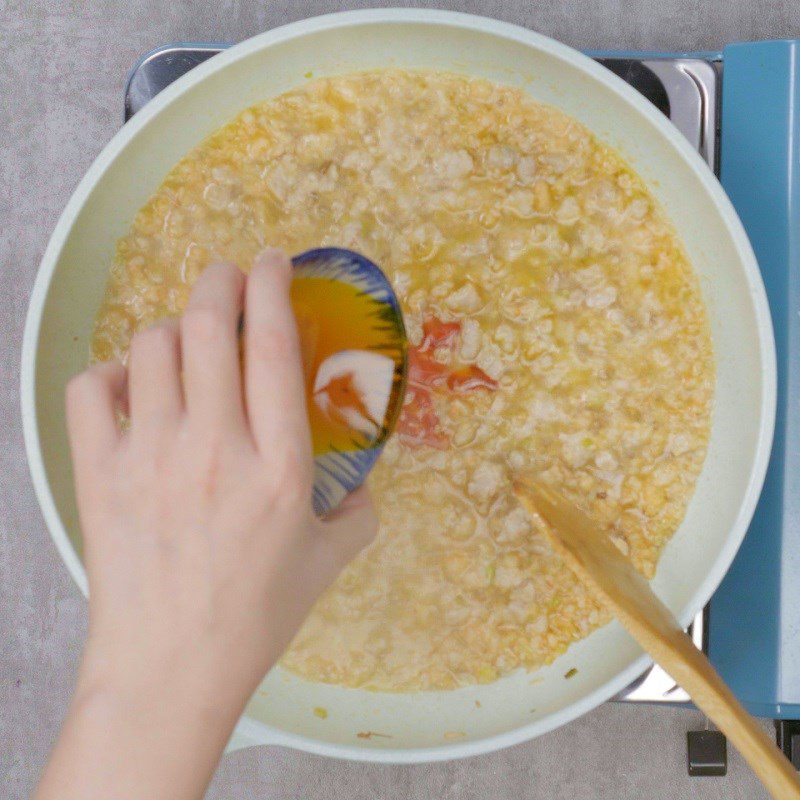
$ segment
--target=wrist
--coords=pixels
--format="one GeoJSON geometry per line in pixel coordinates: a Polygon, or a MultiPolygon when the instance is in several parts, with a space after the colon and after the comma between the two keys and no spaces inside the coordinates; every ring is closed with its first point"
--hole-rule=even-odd
{"type": "Polygon", "coordinates": [[[158,725],[172,727],[173,722],[188,729],[203,730],[206,737],[215,732],[225,743],[249,698],[249,692],[218,676],[205,664],[179,659],[162,660],[157,657],[127,661],[120,657],[120,649],[88,646],[82,662],[73,701],[74,707],[91,710],[93,714],[114,716],[133,725],[140,723],[148,729],[158,725]]]}
{"type": "Polygon", "coordinates": [[[192,800],[202,795],[230,736],[240,711],[229,702],[221,702],[207,687],[201,688],[192,675],[184,680],[177,671],[162,671],[158,676],[148,668],[137,671],[118,665],[114,667],[96,651],[86,652],[67,719],[37,797],[70,800],[101,800],[110,796],[127,800],[144,797],[154,800],[192,800]]]}

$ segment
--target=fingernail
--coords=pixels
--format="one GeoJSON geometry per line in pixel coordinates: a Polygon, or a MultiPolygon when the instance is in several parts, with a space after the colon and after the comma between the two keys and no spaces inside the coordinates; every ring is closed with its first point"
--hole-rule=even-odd
{"type": "Polygon", "coordinates": [[[278,248],[268,247],[261,251],[256,257],[254,261],[254,266],[266,267],[273,269],[280,267],[290,268],[290,260],[284,251],[278,248]]]}
{"type": "Polygon", "coordinates": [[[238,265],[231,261],[220,261],[209,264],[209,269],[218,269],[223,268],[227,269],[232,268],[237,268],[238,270],[238,265]]]}

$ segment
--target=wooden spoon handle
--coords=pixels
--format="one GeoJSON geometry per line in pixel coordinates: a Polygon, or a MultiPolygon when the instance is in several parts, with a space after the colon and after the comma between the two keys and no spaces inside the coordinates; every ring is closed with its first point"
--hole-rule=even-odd
{"type": "Polygon", "coordinates": [[[697,649],[667,608],[653,592],[648,583],[588,516],[551,489],[530,481],[517,479],[514,485],[516,495],[527,511],[545,520],[544,528],[555,549],[583,582],[597,593],[639,644],[691,697],[695,703],[733,743],[775,800],[800,800],[800,778],[797,771],[760,726],[743,708],[701,651],[697,649]]]}

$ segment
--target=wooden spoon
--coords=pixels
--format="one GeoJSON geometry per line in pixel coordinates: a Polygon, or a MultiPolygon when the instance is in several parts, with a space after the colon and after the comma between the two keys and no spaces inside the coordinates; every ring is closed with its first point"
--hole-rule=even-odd
{"type": "Polygon", "coordinates": [[[702,653],[680,627],[670,611],[654,594],[649,584],[588,516],[552,489],[523,478],[514,480],[515,494],[527,510],[543,519],[548,537],[558,553],[585,584],[594,590],[643,649],[686,690],[695,703],[734,744],[775,800],[800,799],[800,779],[796,770],[758,724],[745,710],[702,653]]]}

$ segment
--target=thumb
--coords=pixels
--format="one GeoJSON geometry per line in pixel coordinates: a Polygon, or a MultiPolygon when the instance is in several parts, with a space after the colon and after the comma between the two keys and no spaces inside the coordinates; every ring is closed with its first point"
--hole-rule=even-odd
{"type": "Polygon", "coordinates": [[[377,532],[378,522],[370,494],[366,486],[362,485],[344,499],[340,505],[327,517],[319,523],[319,535],[336,555],[342,566],[350,561],[364,548],[372,542],[377,532]]]}

